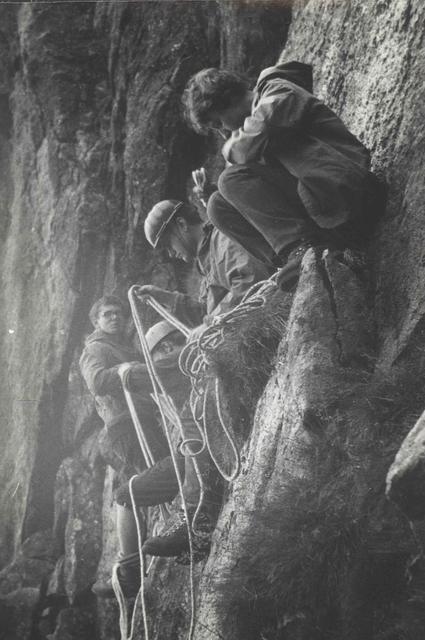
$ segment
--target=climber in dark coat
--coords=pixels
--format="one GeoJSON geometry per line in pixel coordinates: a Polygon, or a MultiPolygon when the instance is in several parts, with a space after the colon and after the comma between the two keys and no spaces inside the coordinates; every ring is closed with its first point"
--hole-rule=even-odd
{"type": "Polygon", "coordinates": [[[103,452],[108,462],[117,470],[127,477],[146,467],[141,457],[140,449],[124,395],[118,371],[120,365],[129,362],[133,365],[129,379],[129,383],[134,395],[135,404],[139,412],[145,416],[148,432],[148,438],[155,458],[159,459],[168,454],[168,448],[160,429],[155,426],[154,410],[150,396],[150,386],[146,384],[146,367],[141,361],[141,357],[125,334],[126,310],[122,301],[116,296],[105,296],[94,303],[89,315],[96,330],[88,337],[80,359],[80,369],[89,390],[95,398],[97,411],[105,424],[105,432],[101,438],[103,452]]]}
{"type": "MultiPolygon", "coordinates": [[[[145,234],[152,247],[166,249],[171,257],[179,258],[188,263],[195,262],[202,276],[200,299],[172,291],[168,291],[148,285],[139,288],[139,293],[151,295],[164,305],[183,322],[195,327],[199,330],[211,322],[213,317],[228,311],[236,306],[251,286],[268,277],[268,271],[262,263],[249,255],[242,247],[208,224],[204,225],[197,212],[191,205],[179,201],[167,200],[155,205],[148,215],[145,222],[145,234]]],[[[187,524],[180,512],[159,535],[148,539],[143,546],[143,552],[152,555],[175,555],[188,549],[187,524]]],[[[206,486],[210,488],[210,503],[214,505],[214,496],[219,496],[219,490],[214,491],[214,487],[217,483],[217,475],[212,464],[204,453],[196,457],[206,486]]],[[[189,407],[187,404],[181,415],[185,422],[193,421],[189,407]]],[[[194,516],[192,510],[188,517],[194,516]]],[[[187,501],[187,495],[184,489],[184,495],[187,501]]]]}
{"type": "Polygon", "coordinates": [[[378,182],[369,169],[370,160],[368,151],[333,111],[312,94],[312,71],[310,66],[297,62],[291,62],[266,69],[260,74],[254,91],[250,91],[247,82],[236,74],[216,69],[206,69],[193,76],[187,86],[183,99],[189,121],[197,131],[218,127],[232,133],[223,146],[223,154],[228,166],[218,180],[218,192],[209,199],[208,214],[213,224],[225,234],[240,243],[248,251],[266,264],[286,264],[300,247],[306,248],[312,244],[327,244],[339,248],[361,246],[370,233],[382,203],[378,182]]]}
{"type": "MultiPolygon", "coordinates": [[[[193,446],[194,440],[199,439],[199,432],[193,420],[187,401],[190,385],[188,379],[180,373],[178,362],[178,357],[185,342],[184,336],[166,321],[161,321],[149,329],[145,336],[158,374],[180,413],[183,435],[178,431],[177,426],[170,423],[172,444],[175,451],[174,458],[182,482],[183,494],[188,510],[193,512],[198,504],[200,496],[200,487],[196,471],[190,456],[184,456],[178,451],[182,437],[191,441],[193,446]]],[[[140,576],[139,544],[128,480],[115,491],[117,533],[119,550],[118,557],[118,578],[126,598],[135,595],[139,590],[140,576]]],[[[138,508],[144,508],[172,501],[178,493],[179,487],[172,457],[168,455],[135,477],[132,482],[133,499],[138,508]]],[[[204,495],[204,523],[208,520],[207,516],[221,500],[213,477],[211,478],[209,461],[207,453],[201,453],[197,458],[198,469],[203,481],[204,495]]],[[[167,538],[165,547],[162,538],[155,543],[155,555],[178,555],[187,548],[187,525],[183,522],[178,539],[173,541],[171,547],[167,538]]],[[[133,364],[134,389],[143,388],[147,393],[152,388],[146,365],[133,364]]],[[[106,582],[99,580],[91,587],[95,594],[101,597],[110,597],[114,595],[110,579],[106,582]]],[[[144,410],[142,418],[142,427],[150,442],[149,424],[144,410]]],[[[139,520],[143,542],[147,531],[140,513],[139,520]]]]}

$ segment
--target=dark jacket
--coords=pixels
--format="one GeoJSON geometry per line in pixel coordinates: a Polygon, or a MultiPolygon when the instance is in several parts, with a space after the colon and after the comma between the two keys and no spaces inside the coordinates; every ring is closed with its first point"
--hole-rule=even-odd
{"type": "MultiPolygon", "coordinates": [[[[108,429],[125,420],[131,420],[122,388],[121,380],[118,374],[118,368],[122,363],[140,361],[140,356],[128,343],[119,340],[97,329],[87,338],[85,347],[80,359],[80,369],[90,391],[95,398],[97,411],[108,429]]],[[[155,424],[154,407],[151,398],[152,387],[146,365],[140,362],[131,373],[129,379],[129,385],[143,426],[155,424]]],[[[155,364],[159,374],[168,392],[173,395],[177,403],[187,397],[189,383],[179,370],[176,361],[164,360],[155,364]]]]}
{"type": "Polygon", "coordinates": [[[298,181],[298,193],[309,215],[322,228],[333,228],[364,214],[365,207],[376,187],[376,180],[369,170],[370,159],[368,151],[355,136],[351,134],[338,116],[328,107],[312,94],[312,75],[310,66],[295,61],[266,69],[260,74],[255,90],[251,115],[245,119],[243,127],[233,133],[222,149],[226,160],[232,164],[246,164],[252,162],[280,162],[298,181]]]}
{"type": "Polygon", "coordinates": [[[236,306],[251,286],[260,281],[267,279],[269,275],[265,266],[249,254],[237,243],[222,233],[210,224],[206,224],[204,228],[204,238],[197,256],[197,266],[202,277],[199,300],[183,294],[178,294],[173,311],[177,317],[191,325],[201,324],[204,315],[211,316],[216,316],[228,311],[236,306]]]}

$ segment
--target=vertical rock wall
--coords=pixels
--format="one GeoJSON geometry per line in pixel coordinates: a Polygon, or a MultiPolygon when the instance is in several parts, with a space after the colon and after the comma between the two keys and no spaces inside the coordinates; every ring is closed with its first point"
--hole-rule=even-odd
{"type": "MultiPolygon", "coordinates": [[[[423,5],[418,2],[335,2],[312,0],[295,4],[287,45],[282,52],[281,60],[297,59],[314,65],[315,93],[332,106],[372,151],[374,169],[388,180],[388,210],[371,242],[370,256],[374,271],[371,288],[328,258],[307,254],[276,368],[258,408],[252,435],[243,452],[247,463],[233,487],[216,529],[213,548],[200,582],[196,638],[348,639],[419,638],[423,632],[424,577],[422,557],[423,526],[409,521],[384,495],[386,472],[406,432],[423,411],[423,275],[424,181],[420,168],[424,162],[423,76],[424,60],[423,5]]],[[[389,490],[412,518],[423,517],[421,481],[423,477],[422,419],[404,444],[389,476],[389,490]]]]}
{"type": "MultiPolygon", "coordinates": [[[[90,588],[101,559],[101,570],[109,571],[114,552],[111,494],[114,481],[101,458],[97,441],[100,425],[76,365],[88,324],[87,314],[93,300],[107,290],[124,294],[127,285],[137,279],[175,287],[175,269],[151,256],[141,230],[143,218],[156,199],[185,196],[191,170],[203,162],[208,148],[205,141],[193,135],[180,118],[180,94],[188,76],[200,68],[219,64],[222,59],[244,70],[248,47],[235,48],[238,39],[260,43],[267,28],[267,62],[276,57],[287,32],[288,12],[275,11],[272,25],[264,8],[248,3],[245,8],[210,1],[171,3],[156,2],[2,6],[0,10],[0,165],[1,301],[0,336],[2,356],[0,383],[2,458],[0,465],[0,578],[2,638],[73,638],[116,637],[117,609],[108,607],[97,616],[90,588]],[[238,38],[227,47],[224,25],[238,24],[238,38]]],[[[262,53],[255,61],[250,53],[249,70],[254,74],[262,67],[262,53]]]]}
{"type": "Polygon", "coordinates": [[[424,85],[422,81],[425,55],[423,30],[424,8],[419,0],[406,0],[367,2],[313,1],[297,4],[288,43],[282,55],[286,59],[298,59],[311,63],[314,68],[315,92],[336,110],[372,152],[374,169],[385,177],[389,189],[387,211],[372,249],[377,279],[376,300],[382,363],[389,364],[394,361],[406,347],[410,337],[424,315],[424,292],[423,251],[424,187],[423,172],[425,127],[424,120],[424,85]]]}

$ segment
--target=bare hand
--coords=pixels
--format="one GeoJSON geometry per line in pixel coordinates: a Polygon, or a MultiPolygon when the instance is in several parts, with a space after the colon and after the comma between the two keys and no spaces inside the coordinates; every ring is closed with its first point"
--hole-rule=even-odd
{"type": "Polygon", "coordinates": [[[192,172],[192,178],[195,185],[192,190],[195,196],[201,201],[204,206],[206,206],[206,192],[207,178],[205,170],[202,166],[201,168],[197,169],[192,172]]]}
{"type": "Polygon", "coordinates": [[[177,294],[176,292],[168,291],[160,288],[153,285],[145,285],[137,287],[136,294],[139,298],[143,298],[143,296],[150,296],[156,300],[161,304],[169,309],[172,308],[177,294]]]}

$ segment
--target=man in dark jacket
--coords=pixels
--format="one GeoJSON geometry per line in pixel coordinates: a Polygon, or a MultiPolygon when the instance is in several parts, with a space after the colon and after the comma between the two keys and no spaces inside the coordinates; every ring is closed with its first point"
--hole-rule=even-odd
{"type": "Polygon", "coordinates": [[[89,390],[95,398],[96,408],[105,425],[105,432],[101,438],[108,462],[119,472],[128,477],[146,467],[141,457],[140,449],[124,395],[118,369],[124,363],[129,362],[133,364],[130,378],[130,383],[137,409],[145,418],[148,431],[147,435],[155,459],[160,459],[166,455],[168,451],[165,440],[159,429],[155,427],[154,409],[149,395],[150,387],[146,385],[146,367],[141,362],[140,354],[134,348],[125,333],[126,317],[126,310],[120,298],[109,295],[101,298],[95,302],[90,312],[90,318],[96,330],[88,337],[80,359],[80,369],[89,390]]]}
{"type": "MultiPolygon", "coordinates": [[[[179,258],[188,263],[196,263],[202,277],[201,290],[199,299],[181,293],[165,290],[149,285],[140,288],[139,292],[151,295],[164,305],[183,322],[198,329],[211,322],[212,318],[233,308],[240,302],[247,290],[257,282],[266,279],[269,274],[265,266],[258,260],[250,256],[242,247],[210,225],[202,222],[195,208],[186,203],[167,199],[155,205],[145,220],[145,234],[152,247],[165,249],[171,257],[179,258]]],[[[174,555],[188,547],[187,526],[181,517],[172,522],[160,535],[146,541],[143,548],[146,553],[153,555],[174,555]]],[[[213,487],[216,477],[211,464],[203,457],[203,476],[212,478],[209,483],[213,487]]],[[[185,418],[190,422],[191,418],[186,410],[185,418]]]]}
{"type": "MultiPolygon", "coordinates": [[[[152,446],[161,431],[153,412],[150,395],[151,383],[146,365],[134,360],[135,354],[123,337],[124,320],[123,306],[118,297],[106,296],[93,305],[91,317],[96,329],[94,336],[87,344],[80,361],[82,371],[89,388],[95,396],[99,412],[107,425],[122,428],[130,420],[117,369],[122,363],[130,361],[132,365],[129,382],[141,423],[156,462],[152,467],[139,473],[133,482],[133,494],[135,502],[140,509],[172,501],[179,490],[174,464],[168,450],[152,446]]],[[[146,337],[158,373],[166,389],[180,411],[184,438],[192,440],[199,439],[199,433],[187,405],[189,382],[181,373],[178,366],[178,357],[185,342],[184,336],[164,320],[147,331],[146,337]]],[[[136,595],[140,584],[140,570],[137,531],[133,513],[129,485],[128,480],[116,490],[116,521],[119,551],[118,556],[118,577],[126,596],[136,595]]],[[[175,457],[179,473],[183,483],[183,495],[189,510],[195,510],[200,496],[200,485],[191,459],[176,452],[175,457]]],[[[210,471],[206,453],[197,457],[198,467],[204,482],[205,496],[204,502],[205,514],[213,508],[212,501],[217,501],[215,487],[209,487],[210,471]]],[[[186,526],[183,522],[180,535],[171,548],[167,539],[166,549],[161,538],[152,549],[158,555],[177,555],[186,549],[187,539],[186,526]]],[[[135,457],[134,452],[141,451],[137,440],[129,438],[119,452],[122,462],[135,457]]],[[[93,587],[94,594],[103,597],[113,596],[111,582],[98,581],[93,587]]],[[[172,424],[172,441],[175,449],[182,436],[172,424]]],[[[146,533],[144,519],[139,515],[143,539],[146,533]]],[[[135,432],[134,426],[130,423],[128,436],[135,432]]]]}
{"type": "Polygon", "coordinates": [[[254,91],[250,91],[247,82],[236,74],[216,69],[206,69],[197,74],[189,81],[184,97],[187,115],[193,127],[199,131],[217,127],[232,132],[222,150],[229,167],[221,174],[218,184],[219,192],[208,202],[208,215],[216,227],[241,244],[253,255],[267,264],[285,263],[298,248],[312,244],[329,244],[338,248],[361,246],[373,226],[379,204],[377,180],[369,170],[370,157],[367,149],[351,134],[337,115],[312,94],[312,74],[310,66],[295,61],[266,69],[260,75],[254,91]]]}
{"type": "Polygon", "coordinates": [[[199,299],[177,292],[164,290],[148,285],[141,288],[141,293],[149,294],[168,307],[177,317],[191,326],[195,326],[202,322],[208,326],[213,317],[228,311],[237,305],[250,287],[269,276],[270,272],[261,261],[253,257],[236,242],[211,225],[203,223],[194,207],[186,203],[172,200],[158,202],[149,213],[145,221],[145,234],[152,247],[165,249],[171,257],[179,258],[188,263],[195,263],[202,277],[199,299]]]}

